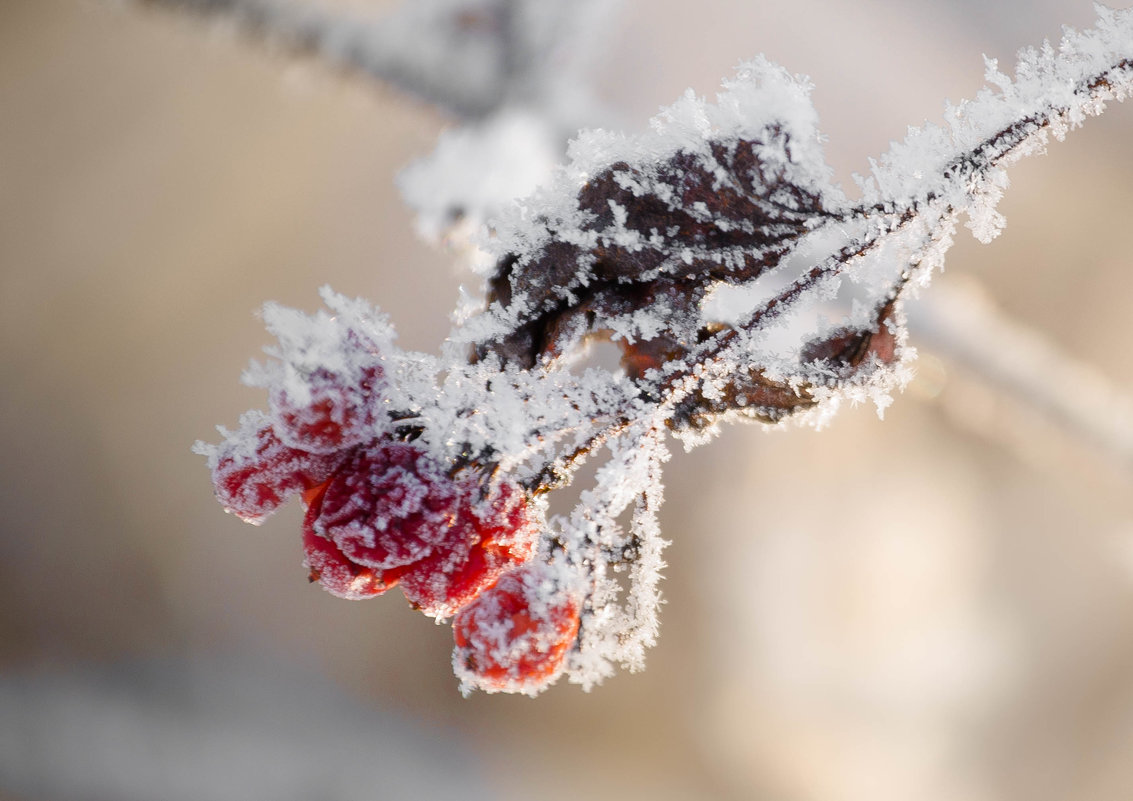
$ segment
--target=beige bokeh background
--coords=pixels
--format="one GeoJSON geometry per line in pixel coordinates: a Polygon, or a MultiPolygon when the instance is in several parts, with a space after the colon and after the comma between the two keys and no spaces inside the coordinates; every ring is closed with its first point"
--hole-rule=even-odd
{"type": "MultiPolygon", "coordinates": [[[[401,95],[290,64],[192,24],[90,0],[7,0],[0,10],[0,676],[246,651],[318,671],[368,707],[387,708],[468,745],[499,798],[797,799],[801,801],[1123,801],[1133,796],[1133,525],[1131,473],[982,386],[961,368],[925,353],[916,382],[880,422],[871,408],[845,410],[827,431],[728,429],[719,441],[670,463],[663,526],[671,541],[662,637],[643,674],[618,676],[587,695],[565,684],[536,699],[458,695],[448,665],[451,635],[390,597],[359,605],[338,601],[304,582],[295,508],[255,530],[220,512],[192,443],[263,400],[236,379],[267,339],[253,313],[266,298],[313,310],[320,284],[372,299],[391,314],[407,347],[436,349],[462,280],[449,257],[418,241],[392,182],[398,168],[425,152],[449,120],[401,95]]],[[[594,72],[595,92],[633,126],[690,86],[708,94],[739,60],[761,52],[812,78],[831,160],[844,180],[895,137],[981,86],[980,53],[1001,56],[1093,18],[1088,3],[863,2],[651,2],[629,2],[594,72]]],[[[1133,107],[1118,107],[1012,172],[1005,234],[987,248],[960,236],[944,280],[978,280],[1011,315],[1044,331],[1070,354],[1101,366],[1117,385],[1133,389],[1129,324],[1133,293],[1133,107]]]]}

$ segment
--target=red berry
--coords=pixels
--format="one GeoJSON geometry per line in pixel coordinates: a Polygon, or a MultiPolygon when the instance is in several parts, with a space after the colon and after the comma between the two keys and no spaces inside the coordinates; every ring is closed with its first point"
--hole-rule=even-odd
{"type": "Polygon", "coordinates": [[[327,487],[314,527],[316,531],[332,540],[349,559],[360,564],[384,570],[412,564],[428,556],[435,546],[447,537],[457,519],[458,487],[422,450],[412,445],[386,442],[357,450],[334,474],[327,487]]]}
{"type": "Polygon", "coordinates": [[[458,520],[444,539],[434,547],[433,552],[410,568],[402,578],[402,592],[409,601],[428,615],[441,618],[450,617],[508,571],[529,560],[535,551],[539,529],[521,490],[512,484],[501,484],[489,500],[477,506],[462,506],[458,520]]]}
{"type": "Polygon", "coordinates": [[[272,389],[269,398],[280,438],[291,446],[318,453],[328,453],[360,443],[374,436],[377,391],[383,371],[379,365],[370,365],[356,370],[357,376],[321,367],[304,375],[294,374],[292,382],[282,382],[272,389]]]}
{"type": "Polygon", "coordinates": [[[249,414],[242,421],[241,427],[213,450],[210,456],[210,464],[216,495],[226,509],[250,523],[258,524],[287,499],[326,480],[341,460],[338,454],[314,454],[289,447],[279,440],[263,415],[249,414]]]}
{"type": "Polygon", "coordinates": [[[326,483],[303,494],[309,506],[303,523],[303,542],[305,554],[305,565],[309,570],[309,580],[318,583],[331,594],[349,600],[358,600],[379,596],[397,584],[396,578],[388,578],[383,572],[370,567],[363,566],[349,560],[335,544],[316,532],[313,524],[319,513],[326,483]]]}
{"type": "Polygon", "coordinates": [[[537,692],[553,681],[561,670],[567,654],[577,637],[580,619],[580,603],[576,595],[568,591],[547,564],[533,563],[504,574],[495,585],[462,609],[454,620],[454,669],[465,684],[491,692],[537,692]]]}

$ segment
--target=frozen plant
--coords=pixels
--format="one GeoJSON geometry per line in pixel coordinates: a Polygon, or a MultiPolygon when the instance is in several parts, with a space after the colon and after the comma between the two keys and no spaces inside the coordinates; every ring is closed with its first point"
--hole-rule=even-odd
{"type": "MultiPolygon", "coordinates": [[[[293,494],[306,505],[303,533],[310,579],[344,599],[370,598],[399,586],[410,603],[438,620],[454,620],[454,668],[464,689],[537,693],[561,676],[588,688],[620,666],[638,670],[657,635],[663,541],[656,518],[670,435],[690,447],[706,442],[728,421],[824,423],[843,401],[872,400],[881,412],[906,379],[912,354],[903,307],[941,264],[961,220],[980,241],[991,241],[1004,223],[995,206],[1007,185],[1005,169],[1128,95],[1133,84],[1133,12],[1099,9],[1096,27],[1020,53],[1012,78],[987,61],[988,90],[946,110],[944,125],[919,128],[873,163],[854,200],[832,182],[806,81],[759,57],[741,66],[712,103],[689,94],[660,113],[642,137],[587,131],[569,144],[567,164],[533,193],[475,228],[485,295],[478,305],[463,304],[438,356],[402,350],[387,319],[367,302],[321,290],[326,310],[310,315],[268,304],[263,318],[279,342],[244,378],[268,392],[268,410],[247,412],[218,445],[197,444],[208,459],[219,499],[229,511],[257,524],[293,494]],[[547,495],[569,484],[585,460],[599,462],[594,480],[568,515],[549,515],[547,495]],[[621,351],[616,370],[584,363],[587,346],[606,339],[621,351]]],[[[446,3],[420,7],[531,11],[537,3],[446,3]]],[[[270,24],[272,3],[230,0],[220,5],[259,10],[270,24]]],[[[531,88],[504,69],[501,86],[531,88]]]]}

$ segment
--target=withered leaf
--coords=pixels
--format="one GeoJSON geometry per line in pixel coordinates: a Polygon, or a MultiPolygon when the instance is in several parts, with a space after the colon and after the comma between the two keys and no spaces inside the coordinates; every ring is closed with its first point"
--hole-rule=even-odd
{"type": "MultiPolygon", "coordinates": [[[[814,225],[832,216],[821,194],[793,163],[791,138],[777,126],[765,128],[757,139],[707,140],[699,150],[681,150],[659,162],[613,164],[583,185],[577,196],[578,216],[572,221],[541,220],[548,236],[536,252],[511,254],[501,260],[489,285],[489,302],[498,303],[510,325],[510,332],[478,347],[479,357],[492,352],[507,362],[530,368],[542,359],[554,359],[594,332],[632,330],[631,315],[663,313],[667,338],[692,343],[704,337],[700,303],[714,284],[750,282],[780,261],[814,225]]],[[[635,339],[651,339],[653,332],[645,332],[635,339]]]]}

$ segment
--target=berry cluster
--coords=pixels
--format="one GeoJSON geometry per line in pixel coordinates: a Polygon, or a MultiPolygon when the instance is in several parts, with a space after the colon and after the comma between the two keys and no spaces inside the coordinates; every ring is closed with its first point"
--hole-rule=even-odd
{"type": "Polygon", "coordinates": [[[463,686],[529,693],[555,680],[578,631],[578,604],[547,605],[546,599],[525,591],[539,570],[533,561],[543,529],[538,512],[521,486],[507,481],[486,481],[475,471],[454,469],[409,435],[393,428],[381,407],[386,388],[379,354],[355,331],[336,338],[352,349],[341,369],[302,369],[303,348],[285,346],[275,353],[285,361],[266,372],[271,412],[249,411],[219,446],[205,446],[217,496],[227,510],[256,525],[294,495],[304,502],[303,543],[310,580],[340,598],[357,600],[378,596],[397,586],[414,608],[440,620],[456,616],[456,635],[463,686]],[[492,615],[514,621],[511,650],[501,647],[499,626],[487,625],[492,615]]]}
{"type": "Polygon", "coordinates": [[[520,491],[511,484],[496,485],[487,499],[479,500],[479,483],[450,480],[421,449],[406,443],[382,442],[357,449],[324,484],[312,490],[304,526],[304,539],[311,578],[335,595],[350,599],[376,596],[399,584],[410,603],[430,616],[447,619],[481,593],[506,571],[529,560],[534,554],[539,530],[520,491]]]}

